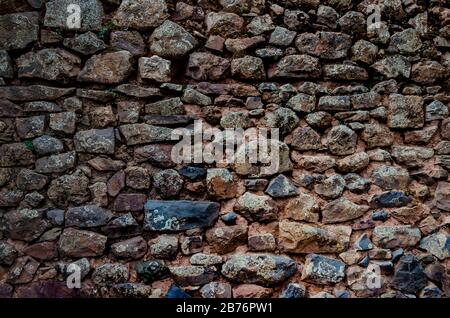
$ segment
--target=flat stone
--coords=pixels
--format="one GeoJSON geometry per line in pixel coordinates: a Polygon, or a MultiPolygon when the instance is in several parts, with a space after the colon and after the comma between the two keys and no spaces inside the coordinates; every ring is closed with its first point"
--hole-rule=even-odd
{"type": "Polygon", "coordinates": [[[31,85],[29,86],[0,86],[0,98],[4,98],[13,101],[23,101],[46,100],[54,100],[66,95],[73,93],[76,90],[73,88],[60,88],[52,87],[41,85],[31,85]]]}
{"type": "Polygon", "coordinates": [[[76,163],[76,152],[73,151],[65,153],[52,155],[48,157],[39,158],[35,163],[35,171],[39,173],[61,173],[66,171],[74,167],[76,163]]]}
{"type": "Polygon", "coordinates": [[[103,50],[107,47],[103,41],[97,37],[93,32],[87,32],[76,36],[72,38],[68,38],[64,39],[63,44],[67,47],[83,55],[91,55],[103,50]]]}
{"type": "Polygon", "coordinates": [[[134,56],[141,56],[145,55],[146,51],[146,46],[143,38],[139,32],[135,31],[113,31],[110,35],[110,44],[111,46],[120,50],[125,50],[129,52],[134,56]]]}
{"type": "Polygon", "coordinates": [[[349,64],[328,64],[323,67],[323,75],[325,79],[329,79],[345,81],[362,81],[366,80],[370,77],[367,72],[364,68],[357,66],[349,64]]]}
{"type": "Polygon", "coordinates": [[[53,130],[57,132],[59,132],[67,134],[71,134],[75,133],[77,116],[76,116],[75,112],[62,112],[60,113],[50,114],[50,116],[49,127],[53,130]]]}
{"type": "Polygon", "coordinates": [[[114,211],[123,212],[129,212],[127,211],[135,212],[142,211],[144,208],[145,201],[147,200],[147,196],[145,194],[137,193],[120,193],[116,198],[114,202],[114,211]]]}
{"type": "Polygon", "coordinates": [[[168,9],[165,0],[158,0],[154,1],[150,0],[139,0],[135,1],[131,0],[124,0],[120,5],[114,16],[113,20],[116,25],[123,27],[144,30],[159,26],[163,21],[169,17],[168,9]]]}
{"type": "Polygon", "coordinates": [[[222,12],[211,12],[206,15],[205,21],[207,29],[206,32],[212,34],[221,35],[225,37],[233,37],[240,33],[244,26],[244,19],[238,15],[234,13],[222,12]]]}
{"type": "Polygon", "coordinates": [[[297,78],[301,79],[306,78],[316,78],[320,77],[321,73],[321,66],[318,59],[309,55],[303,54],[305,55],[289,55],[284,57],[277,63],[272,66],[268,71],[268,78],[297,78]]]}
{"type": "Polygon", "coordinates": [[[401,76],[405,78],[409,78],[411,73],[411,63],[404,56],[398,55],[393,55],[385,58],[374,63],[371,67],[384,76],[389,79],[392,78],[396,78],[401,76]]]}
{"type": "Polygon", "coordinates": [[[269,196],[263,195],[257,195],[246,191],[243,195],[238,198],[234,207],[235,211],[241,214],[250,221],[263,222],[271,221],[277,219],[278,208],[275,202],[269,196]]]}
{"type": "Polygon", "coordinates": [[[209,267],[195,266],[177,266],[175,267],[171,267],[169,268],[171,275],[176,283],[181,286],[197,286],[206,284],[216,279],[218,274],[214,269],[209,267]]]}
{"type": "Polygon", "coordinates": [[[224,199],[231,198],[235,197],[237,193],[237,189],[234,178],[228,169],[220,168],[213,168],[207,170],[206,181],[208,195],[214,198],[219,199],[224,199]]]}
{"type": "Polygon", "coordinates": [[[131,74],[132,66],[130,60],[132,56],[128,51],[117,51],[119,52],[102,53],[104,54],[95,55],[88,60],[78,76],[78,81],[89,82],[94,82],[106,84],[115,84],[123,81],[131,74]]]}
{"type": "Polygon", "coordinates": [[[146,254],[147,250],[147,242],[140,236],[138,236],[127,240],[115,243],[111,245],[111,250],[115,257],[121,259],[128,259],[126,260],[138,259],[142,257],[146,254]]]}
{"type": "Polygon", "coordinates": [[[347,226],[314,226],[308,224],[284,220],[279,223],[279,244],[280,248],[290,253],[339,253],[345,251],[349,246],[351,231],[352,233],[351,227],[347,226]]]}
{"type": "Polygon", "coordinates": [[[287,257],[269,254],[243,254],[239,255],[232,255],[222,267],[222,275],[235,282],[239,283],[256,284],[267,285],[269,286],[278,284],[286,280],[297,272],[297,265],[295,261],[287,257]]]}
{"type": "Polygon", "coordinates": [[[32,138],[40,136],[44,133],[45,127],[45,116],[34,116],[32,117],[16,118],[16,130],[19,137],[23,139],[32,138]]]}
{"type": "Polygon", "coordinates": [[[295,42],[295,44],[299,52],[317,56],[324,59],[338,59],[347,56],[347,53],[351,46],[351,37],[348,35],[343,33],[327,32],[317,32],[316,34],[308,33],[303,33],[298,36],[295,42]]]}
{"type": "Polygon", "coordinates": [[[445,67],[441,64],[435,61],[429,60],[423,60],[425,61],[420,61],[414,64],[413,65],[411,71],[411,79],[416,82],[420,84],[427,85],[431,85],[437,83],[442,80],[445,76],[446,70],[445,72],[445,67]]]}
{"type": "Polygon", "coordinates": [[[65,221],[65,226],[69,227],[72,226],[84,228],[96,227],[106,225],[113,217],[112,211],[107,210],[95,205],[86,205],[84,206],[69,208],[66,214],[65,221]]]}
{"type": "Polygon", "coordinates": [[[345,271],[345,264],[342,262],[336,259],[314,254],[306,255],[306,260],[305,264],[303,268],[302,275],[301,279],[309,282],[321,285],[331,284],[335,284],[343,280],[345,276],[344,269],[345,271]]]}
{"type": "Polygon", "coordinates": [[[130,146],[140,144],[150,143],[154,142],[167,141],[171,140],[172,129],[168,128],[149,125],[142,123],[140,124],[131,124],[123,125],[119,127],[120,132],[124,135],[127,145],[130,146]]]}
{"type": "Polygon", "coordinates": [[[373,196],[370,200],[370,206],[377,208],[387,208],[400,207],[405,206],[412,202],[412,198],[403,192],[399,191],[389,191],[373,196]]]}
{"type": "Polygon", "coordinates": [[[232,76],[243,79],[260,80],[264,80],[266,76],[263,62],[260,58],[249,56],[248,55],[241,58],[233,59],[231,62],[231,72],[232,76]]]}
{"type": "Polygon", "coordinates": [[[319,206],[317,200],[312,196],[308,194],[304,193],[299,193],[297,197],[291,199],[286,205],[284,211],[287,217],[293,220],[299,221],[303,221],[315,223],[319,220],[319,206]]]}
{"type": "Polygon", "coordinates": [[[351,101],[349,96],[322,96],[319,100],[319,102],[317,108],[318,110],[327,111],[346,111],[351,109],[351,101]]]}
{"type": "Polygon", "coordinates": [[[400,190],[404,189],[408,186],[410,179],[408,171],[405,169],[389,166],[383,165],[373,171],[372,175],[373,183],[385,190],[400,189],[400,190]]]}
{"type": "Polygon", "coordinates": [[[79,31],[97,31],[101,29],[103,16],[103,7],[101,2],[97,0],[90,1],[78,0],[53,0],[46,3],[46,11],[44,21],[44,26],[49,27],[53,27],[65,29],[75,29],[79,31]],[[82,17],[79,28],[72,28],[67,22],[70,16],[73,12],[68,9],[70,5],[78,5],[81,10],[82,17]]]}
{"type": "Polygon", "coordinates": [[[183,200],[179,201],[170,201],[148,200],[145,206],[144,230],[161,231],[181,231],[190,229],[207,227],[213,224],[218,219],[219,204],[214,202],[190,201],[183,200]]]}
{"type": "Polygon", "coordinates": [[[171,62],[156,55],[149,57],[141,57],[139,60],[139,75],[141,79],[146,79],[153,80],[157,82],[170,82],[171,78],[171,62]]]}
{"type": "Polygon", "coordinates": [[[339,170],[345,172],[355,172],[361,170],[365,168],[369,165],[370,161],[370,159],[367,153],[365,152],[359,152],[352,155],[346,157],[337,161],[336,163],[339,170]]]}
{"type": "Polygon", "coordinates": [[[231,226],[215,227],[206,231],[206,238],[208,242],[212,252],[223,254],[229,253],[233,251],[240,245],[245,245],[247,242],[247,226],[237,225],[231,226]]]}
{"type": "Polygon", "coordinates": [[[129,271],[128,266],[122,264],[116,263],[108,263],[98,266],[94,271],[92,275],[92,281],[96,286],[101,287],[109,287],[115,284],[127,282],[129,275],[129,271]]]}
{"type": "Polygon", "coordinates": [[[439,181],[435,192],[435,203],[437,208],[442,210],[445,211],[450,211],[450,183],[441,181],[440,183],[439,181]]]}
{"type": "Polygon", "coordinates": [[[434,150],[430,148],[415,146],[393,146],[391,151],[392,155],[398,163],[405,165],[408,167],[419,167],[423,165],[426,160],[431,159],[434,155],[434,150]]]}
{"type": "Polygon", "coordinates": [[[26,48],[31,43],[38,40],[39,32],[39,12],[22,12],[20,13],[6,14],[0,16],[0,50],[13,50],[26,48]]]}
{"type": "Polygon", "coordinates": [[[322,223],[326,224],[344,222],[358,218],[365,214],[369,210],[369,206],[365,205],[360,205],[356,204],[345,198],[340,198],[326,204],[322,209],[322,223]]]}
{"type": "Polygon", "coordinates": [[[421,234],[419,229],[409,226],[399,226],[378,226],[374,228],[372,238],[375,245],[382,248],[390,248],[405,247],[414,246],[418,243],[421,238],[421,234]]]}
{"type": "Polygon", "coordinates": [[[104,252],[107,239],[107,237],[97,233],[88,231],[77,230],[72,228],[68,228],[63,231],[59,240],[59,244],[58,248],[60,253],[64,256],[73,258],[101,256],[104,252]]]}
{"type": "Polygon", "coordinates": [[[107,128],[105,129],[94,129],[82,131],[77,132],[74,137],[75,148],[77,152],[83,152],[97,154],[114,154],[115,148],[115,137],[113,128],[107,128]]]}
{"type": "Polygon", "coordinates": [[[203,52],[195,52],[190,54],[186,70],[186,75],[196,80],[201,80],[205,81],[210,80],[218,80],[224,77],[227,71],[230,67],[230,62],[226,59],[209,53],[203,52]]]}

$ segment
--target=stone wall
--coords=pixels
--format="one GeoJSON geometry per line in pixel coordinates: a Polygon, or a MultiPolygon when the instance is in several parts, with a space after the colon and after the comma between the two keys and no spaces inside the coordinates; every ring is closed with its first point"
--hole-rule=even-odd
{"type": "Polygon", "coordinates": [[[248,0],[187,0],[183,2],[164,0],[1,0],[0,17],[0,297],[119,297],[445,297],[450,295],[449,261],[450,163],[449,73],[450,67],[450,5],[448,0],[296,0],[282,1],[248,0]],[[281,164],[276,174],[263,174],[257,165],[177,164],[171,160],[171,131],[178,127],[192,127],[194,119],[203,119],[204,125],[225,128],[279,127],[281,136],[281,164]],[[82,11],[79,29],[75,30],[77,7],[82,11]],[[70,288],[79,273],[82,288],[70,288]]]}

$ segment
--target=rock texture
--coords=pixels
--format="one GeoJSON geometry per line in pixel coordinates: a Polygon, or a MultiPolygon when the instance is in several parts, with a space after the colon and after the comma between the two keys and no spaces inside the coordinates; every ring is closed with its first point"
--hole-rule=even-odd
{"type": "MultiPolygon", "coordinates": [[[[272,297],[276,298],[361,297],[450,297],[450,116],[450,6],[448,1],[394,0],[300,0],[278,1],[242,0],[195,1],[145,0],[4,0],[0,6],[0,297],[190,297],[219,298],[272,297]],[[180,145],[175,138],[180,129],[196,136],[196,119],[202,120],[203,127],[223,131],[241,129],[249,145],[235,148],[236,158],[249,156],[259,128],[279,129],[266,136],[279,150],[275,168],[261,158],[256,162],[213,160],[207,156],[192,161],[175,158],[180,145]],[[65,285],[73,267],[81,269],[81,289],[70,289],[65,285]],[[379,5],[380,21],[372,24],[368,14],[379,5]]],[[[220,144],[220,138],[202,141],[205,150],[220,144]]]]}

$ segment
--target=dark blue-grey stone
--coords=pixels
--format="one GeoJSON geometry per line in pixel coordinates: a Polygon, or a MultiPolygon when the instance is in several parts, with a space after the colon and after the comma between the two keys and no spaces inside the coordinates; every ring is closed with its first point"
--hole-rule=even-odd
{"type": "Polygon", "coordinates": [[[399,248],[392,252],[392,259],[391,259],[393,263],[396,263],[404,253],[404,252],[403,248],[399,248]]]}
{"type": "Polygon", "coordinates": [[[69,208],[66,214],[65,226],[69,227],[73,226],[86,228],[95,227],[106,225],[114,216],[111,211],[107,210],[96,205],[84,205],[84,206],[69,208]]]}
{"type": "Polygon", "coordinates": [[[434,286],[430,286],[424,288],[421,293],[421,298],[442,298],[442,292],[438,287],[434,286]]]}
{"type": "Polygon", "coordinates": [[[200,167],[190,166],[186,166],[188,167],[184,167],[179,170],[180,175],[189,179],[193,181],[205,177],[206,173],[206,169],[200,167]]]}
{"type": "Polygon", "coordinates": [[[191,298],[191,296],[182,289],[177,286],[174,284],[172,284],[168,291],[166,295],[166,298],[191,298]]]}
{"type": "Polygon", "coordinates": [[[391,282],[391,287],[400,291],[413,294],[417,293],[427,285],[427,277],[423,270],[422,266],[415,256],[411,254],[403,255],[398,264],[391,282]]]}
{"type": "Polygon", "coordinates": [[[382,210],[374,211],[372,214],[372,220],[375,221],[384,221],[388,219],[389,217],[389,213],[383,209],[382,210]]]}
{"type": "Polygon", "coordinates": [[[236,222],[238,214],[237,216],[237,214],[233,212],[229,212],[221,217],[222,221],[228,225],[233,224],[236,222]]]}
{"type": "Polygon", "coordinates": [[[337,298],[350,298],[350,295],[349,291],[345,290],[338,290],[335,295],[336,295],[337,298]]]}
{"type": "Polygon", "coordinates": [[[54,225],[59,226],[63,224],[64,222],[65,215],[65,211],[60,209],[53,209],[48,211],[47,210],[46,215],[47,219],[54,225]]]}
{"type": "Polygon", "coordinates": [[[305,293],[306,291],[304,286],[302,285],[297,284],[293,283],[290,283],[283,291],[281,295],[280,294],[280,298],[303,298],[305,297],[305,293]]]}
{"type": "Polygon", "coordinates": [[[136,264],[136,271],[139,277],[148,283],[162,279],[163,279],[169,276],[169,271],[167,267],[161,261],[154,260],[150,261],[141,261],[136,264]]]}
{"type": "Polygon", "coordinates": [[[368,267],[369,263],[369,259],[370,260],[368,256],[366,256],[357,264],[363,267],[368,267]]]}
{"type": "Polygon", "coordinates": [[[272,197],[276,198],[280,198],[294,196],[298,194],[297,189],[289,179],[285,176],[281,174],[280,174],[270,182],[265,192],[271,196],[272,197]]]}
{"type": "Polygon", "coordinates": [[[144,209],[145,209],[144,228],[145,230],[173,232],[176,231],[182,231],[197,228],[203,228],[211,226],[217,219],[219,214],[220,204],[208,201],[194,201],[182,200],[176,201],[154,200],[150,200],[146,202],[144,209]]]}
{"type": "Polygon", "coordinates": [[[405,206],[412,202],[412,198],[409,196],[405,195],[405,193],[400,191],[388,191],[390,192],[385,192],[379,195],[376,195],[372,198],[370,203],[372,207],[379,208],[389,208],[400,207],[405,206]]]}
{"type": "Polygon", "coordinates": [[[359,237],[355,243],[355,249],[359,251],[365,251],[373,249],[373,245],[368,236],[366,232],[359,237]]]}

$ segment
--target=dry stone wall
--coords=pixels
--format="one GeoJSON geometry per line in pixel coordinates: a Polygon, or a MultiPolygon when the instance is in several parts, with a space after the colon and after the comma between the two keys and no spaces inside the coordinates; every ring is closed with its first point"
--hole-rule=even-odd
{"type": "Polygon", "coordinates": [[[0,297],[390,297],[446,297],[450,296],[449,240],[450,207],[450,93],[450,3],[446,0],[293,0],[285,1],[251,0],[48,0],[1,0],[0,5],[0,297]],[[280,165],[276,173],[264,174],[255,164],[178,164],[173,161],[171,133],[176,127],[192,128],[194,119],[203,119],[203,125],[221,128],[280,128],[280,165]]]}

